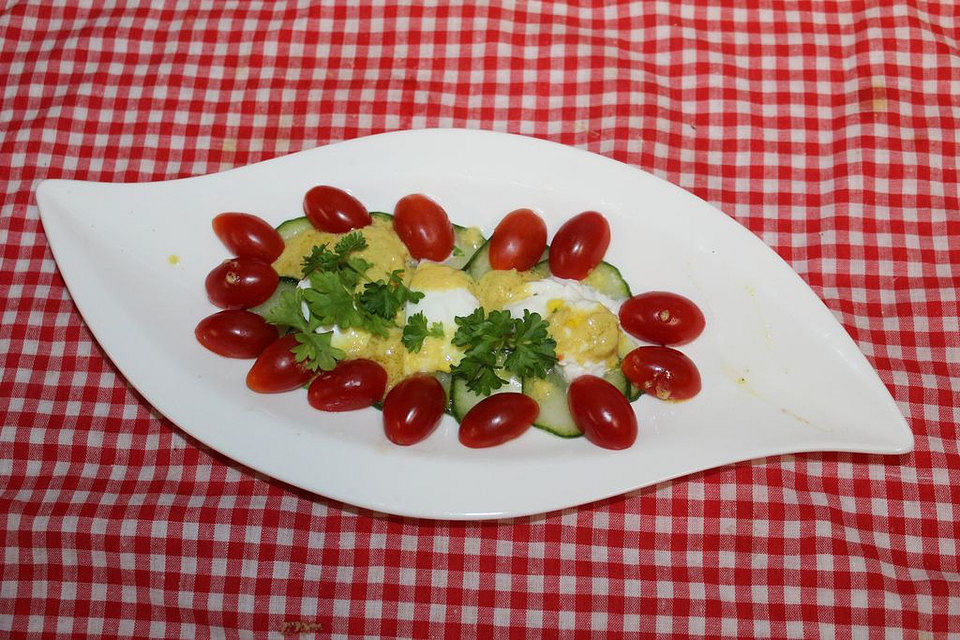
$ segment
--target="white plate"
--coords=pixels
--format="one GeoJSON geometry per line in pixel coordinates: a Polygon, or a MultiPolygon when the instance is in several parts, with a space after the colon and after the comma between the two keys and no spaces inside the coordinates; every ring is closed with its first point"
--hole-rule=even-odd
{"type": "Polygon", "coordinates": [[[783,260],[734,220],[684,190],[622,163],[569,147],[525,137],[471,130],[418,130],[384,134],[339,143],[216,174],[161,183],[113,184],[50,180],[41,183],[37,196],[45,229],[63,277],[86,322],[123,374],[155,407],[190,434],[233,459],[288,483],[352,504],[394,514],[449,519],[480,519],[531,514],[586,503],[703,469],[761,456],[818,450],[901,453],[912,450],[912,434],[884,385],[832,314],[783,260]],[[540,210],[552,232],[572,214],[591,208],[606,214],[614,235],[606,259],[620,268],[635,293],[655,289],[683,293],[699,303],[708,320],[704,335],[682,349],[700,366],[703,392],[690,402],[669,405],[644,396],[635,405],[641,431],[634,447],[618,452],[599,449],[584,439],[564,440],[535,429],[502,447],[470,450],[457,443],[456,423],[449,416],[429,439],[412,447],[393,446],[383,437],[379,411],[327,414],[310,409],[302,391],[265,397],[248,391],[243,381],[250,362],[221,358],[201,348],[192,334],[197,321],[215,311],[206,299],[203,282],[210,269],[229,255],[211,231],[211,217],[222,211],[249,211],[275,224],[300,214],[302,195],[320,182],[347,188],[372,210],[389,210],[405,193],[424,192],[441,202],[455,223],[479,225],[488,235],[504,213],[523,206],[540,210]]]}

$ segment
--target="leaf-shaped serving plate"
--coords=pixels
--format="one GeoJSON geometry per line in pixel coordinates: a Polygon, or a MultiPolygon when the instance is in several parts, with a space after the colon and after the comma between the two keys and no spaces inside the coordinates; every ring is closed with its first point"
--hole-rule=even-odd
{"type": "Polygon", "coordinates": [[[729,217],[684,190],[627,165],[577,149],[521,136],[470,130],[423,130],[396,132],[347,141],[216,174],[161,183],[111,184],[53,180],[42,182],[37,194],[43,223],[64,279],[86,322],[123,374],[157,409],[190,434],[233,459],[288,483],[352,504],[394,514],[449,519],[479,519],[530,514],[586,503],[703,469],[763,456],[818,450],[901,453],[912,449],[912,434],[888,392],[861,352],[821,301],[777,254],[729,217]],[[211,218],[223,211],[253,212],[274,224],[299,215],[304,191],[321,182],[348,189],[372,210],[390,210],[401,196],[420,191],[440,201],[455,223],[480,226],[488,235],[505,213],[523,206],[541,211],[551,234],[571,215],[590,208],[606,214],[613,236],[606,259],[620,269],[634,291],[669,290],[689,296],[704,310],[708,327],[698,340],[682,348],[700,367],[704,390],[693,400],[675,404],[644,397],[634,404],[641,428],[636,445],[625,451],[602,450],[584,439],[564,440],[534,429],[504,446],[473,451],[458,444],[455,421],[448,417],[428,440],[410,447],[393,446],[383,435],[380,412],[322,413],[309,408],[304,391],[262,396],[248,391],[243,381],[251,362],[222,358],[202,349],[192,334],[197,321],[215,311],[206,299],[203,282],[209,270],[229,255],[211,230],[211,218]]]}

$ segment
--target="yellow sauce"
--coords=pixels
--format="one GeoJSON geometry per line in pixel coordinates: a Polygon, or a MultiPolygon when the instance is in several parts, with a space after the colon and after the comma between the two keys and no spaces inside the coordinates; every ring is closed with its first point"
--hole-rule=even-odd
{"type": "Polygon", "coordinates": [[[537,278],[528,272],[519,272],[513,268],[509,270],[491,270],[482,276],[476,285],[476,294],[485,310],[501,309],[513,302],[529,295],[529,291],[525,284],[531,280],[537,278]]]}
{"type": "Polygon", "coordinates": [[[548,331],[557,343],[557,353],[573,358],[580,364],[603,361],[611,368],[616,367],[618,360],[618,351],[621,335],[618,318],[603,306],[599,304],[588,310],[573,308],[560,303],[548,316],[548,331]]]}
{"type": "MultiPolygon", "coordinates": [[[[386,279],[392,271],[399,269],[404,270],[405,281],[409,278],[409,266],[411,259],[409,252],[404,244],[393,230],[391,220],[375,216],[371,224],[358,230],[368,243],[366,248],[353,254],[373,264],[367,274],[371,280],[386,279]]],[[[324,232],[314,229],[308,229],[287,240],[284,250],[272,265],[279,275],[301,279],[303,259],[311,253],[313,247],[326,243],[331,250],[337,241],[345,235],[324,232]]]]}

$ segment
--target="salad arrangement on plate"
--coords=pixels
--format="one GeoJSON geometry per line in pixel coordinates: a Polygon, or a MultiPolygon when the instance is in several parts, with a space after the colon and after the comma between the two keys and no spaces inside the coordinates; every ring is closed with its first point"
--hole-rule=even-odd
{"type": "Polygon", "coordinates": [[[201,345],[222,356],[255,359],[245,381],[252,391],[263,393],[289,392],[306,386],[309,405],[323,411],[346,411],[376,406],[382,409],[385,435],[395,444],[410,445],[429,437],[447,412],[459,420],[459,440],[468,447],[489,447],[517,438],[533,425],[563,438],[583,435],[599,446],[616,450],[632,446],[637,436],[637,418],[630,404],[644,392],[666,401],[686,400],[700,392],[700,376],[694,363],[674,347],[694,340],[704,329],[705,318],[695,303],[674,293],[653,291],[634,296],[618,269],[603,260],[610,241],[610,226],[601,213],[587,210],[562,224],[548,246],[545,221],[528,208],[507,213],[487,241],[480,229],[452,224],[442,206],[420,193],[399,200],[392,214],[368,211],[355,197],[335,187],[323,185],[306,192],[303,216],[274,227],[247,213],[223,213],[213,218],[213,231],[236,256],[215,267],[205,279],[208,299],[223,310],[200,321],[194,332],[201,345]]]}

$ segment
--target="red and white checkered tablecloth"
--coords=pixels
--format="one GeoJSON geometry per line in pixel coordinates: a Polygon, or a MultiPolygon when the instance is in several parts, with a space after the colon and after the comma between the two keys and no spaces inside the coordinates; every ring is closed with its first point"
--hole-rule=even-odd
{"type": "Polygon", "coordinates": [[[960,420],[960,223],[957,162],[960,119],[960,14],[947,2],[765,2],[755,11],[738,2],[646,2],[525,2],[442,8],[393,3],[359,9],[347,2],[6,2],[0,18],[0,185],[2,189],[0,276],[0,531],[3,543],[0,634],[18,637],[612,637],[637,630],[683,637],[960,637],[960,458],[957,439],[960,420]],[[298,491],[240,466],[186,436],[138,396],[99,349],[68,295],[40,225],[33,191],[43,177],[140,182],[204,174],[335,141],[388,130],[442,126],[485,128],[537,136],[595,151],[642,168],[691,190],[741,222],[779,252],[826,302],[879,372],[912,426],[917,450],[901,457],[836,454],[796,455],[724,467],[563,513],[500,522],[447,523],[384,517],[298,491]]]}

